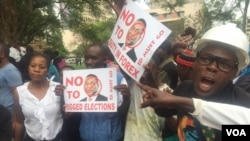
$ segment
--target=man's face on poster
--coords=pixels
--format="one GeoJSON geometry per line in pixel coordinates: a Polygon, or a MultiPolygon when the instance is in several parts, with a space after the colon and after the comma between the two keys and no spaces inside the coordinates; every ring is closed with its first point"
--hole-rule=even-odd
{"type": "Polygon", "coordinates": [[[143,21],[137,20],[129,29],[127,33],[125,45],[128,46],[132,46],[136,44],[140,40],[142,35],[144,34],[145,28],[145,23],[141,22],[143,21]]]}
{"type": "Polygon", "coordinates": [[[86,77],[86,80],[84,86],[84,90],[86,94],[90,97],[96,95],[97,95],[97,94],[99,87],[98,81],[97,77],[93,76],[90,76],[86,77]]]}

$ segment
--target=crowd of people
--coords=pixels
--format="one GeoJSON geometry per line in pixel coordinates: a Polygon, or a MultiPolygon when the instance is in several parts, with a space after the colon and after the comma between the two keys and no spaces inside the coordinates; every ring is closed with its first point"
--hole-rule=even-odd
{"type": "MultiPolygon", "coordinates": [[[[35,53],[31,47],[26,47],[26,53],[22,55],[20,49],[15,50],[19,57],[12,57],[11,48],[19,48],[18,42],[13,43],[11,47],[0,42],[0,141],[7,141],[101,141],[199,141],[209,140],[216,141],[221,140],[221,124],[250,124],[249,117],[250,99],[248,78],[249,73],[249,43],[246,35],[234,24],[226,24],[211,28],[198,41],[194,40],[196,29],[188,27],[172,41],[167,39],[159,46],[150,59],[139,82],[129,77],[116,63],[106,43],[89,45],[85,50],[84,59],[86,69],[93,69],[115,67],[117,71],[117,85],[113,87],[117,92],[117,102],[118,108],[117,112],[87,112],[67,113],[64,109],[64,87],[62,79],[64,71],[75,70],[66,64],[60,64],[58,53],[47,50],[39,54],[35,53]],[[235,113],[233,119],[231,113],[235,113]]],[[[90,75],[89,82],[96,81],[96,76],[90,75]]],[[[91,93],[87,99],[91,98],[91,93]]],[[[95,95],[95,100],[99,96],[95,95]]]]}

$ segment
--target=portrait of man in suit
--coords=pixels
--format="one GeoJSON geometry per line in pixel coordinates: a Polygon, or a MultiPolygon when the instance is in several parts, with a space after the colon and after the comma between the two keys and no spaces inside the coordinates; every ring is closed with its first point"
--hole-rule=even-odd
{"type": "Polygon", "coordinates": [[[101,88],[102,90],[101,85],[101,83],[97,76],[93,74],[90,74],[86,76],[84,86],[84,90],[87,96],[87,97],[81,100],[82,101],[106,101],[109,99],[105,96],[100,94],[101,88]]]}
{"type": "Polygon", "coordinates": [[[129,29],[127,33],[125,43],[123,47],[122,48],[131,59],[134,62],[136,62],[137,58],[136,54],[134,49],[140,44],[143,39],[145,34],[146,24],[145,20],[143,19],[138,19],[138,21],[137,19],[129,29]]]}

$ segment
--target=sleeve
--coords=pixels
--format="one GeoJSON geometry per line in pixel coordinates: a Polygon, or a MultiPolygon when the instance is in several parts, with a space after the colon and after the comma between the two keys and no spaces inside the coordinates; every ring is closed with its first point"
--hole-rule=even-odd
{"type": "Polygon", "coordinates": [[[224,104],[223,103],[209,102],[198,99],[193,98],[194,108],[195,106],[195,111],[191,113],[190,114],[197,118],[200,122],[202,124],[206,126],[220,130],[221,130],[221,125],[226,124],[250,124],[250,109],[247,108],[234,105],[224,104]]]}
{"type": "Polygon", "coordinates": [[[12,69],[11,67],[10,70],[9,68],[5,74],[5,78],[9,86],[12,87],[18,86],[22,84],[22,79],[21,74],[17,69],[17,68],[12,69]]]}

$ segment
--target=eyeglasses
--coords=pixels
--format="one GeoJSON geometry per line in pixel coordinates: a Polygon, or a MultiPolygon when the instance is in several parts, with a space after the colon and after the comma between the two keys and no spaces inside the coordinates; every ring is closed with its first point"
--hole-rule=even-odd
{"type": "Polygon", "coordinates": [[[238,63],[237,61],[228,59],[215,56],[213,54],[202,52],[201,51],[197,53],[197,60],[200,64],[205,65],[209,65],[215,61],[216,61],[217,65],[217,67],[218,67],[220,71],[225,72],[229,72],[233,70],[233,69],[237,67],[238,63]]]}

